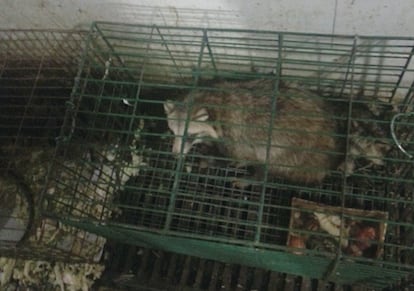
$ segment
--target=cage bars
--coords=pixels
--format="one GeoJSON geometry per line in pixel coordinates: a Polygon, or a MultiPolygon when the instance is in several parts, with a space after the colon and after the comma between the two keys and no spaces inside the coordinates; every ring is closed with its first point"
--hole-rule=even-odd
{"type": "MultiPolygon", "coordinates": [[[[263,180],[261,187],[236,191],[230,187],[231,177],[247,173],[249,169],[221,168],[217,166],[185,171],[189,164],[195,165],[206,156],[197,152],[175,160],[169,150],[164,117],[160,109],[163,100],[181,95],[180,90],[188,92],[192,89],[213,91],[214,78],[242,79],[256,78],[272,78],[289,85],[300,83],[308,90],[319,92],[327,100],[336,102],[335,95],[350,99],[342,116],[331,113],[335,121],[344,123],[345,132],[336,135],[338,139],[347,140],[346,160],[364,158],[371,159],[377,154],[349,152],[353,142],[373,142],[379,137],[367,129],[358,132],[362,124],[387,126],[380,115],[358,117],[357,108],[372,105],[382,106],[380,99],[404,104],[397,95],[411,87],[405,76],[413,71],[410,65],[413,42],[412,38],[401,38],[338,36],[274,32],[164,27],[153,26],[106,23],[95,23],[106,40],[100,40],[100,35],[90,44],[81,69],[79,83],[73,95],[77,109],[85,119],[98,109],[97,116],[107,117],[107,127],[101,125],[98,119],[77,128],[88,134],[82,146],[95,148],[93,131],[125,134],[128,141],[132,138],[116,119],[130,117],[127,128],[132,130],[141,118],[148,127],[141,131],[143,144],[140,150],[144,157],[145,165],[139,166],[139,174],[125,185],[130,201],[125,193],[120,201],[112,204],[128,212],[128,216],[111,222],[94,219],[90,221],[69,215],[63,218],[67,223],[77,223],[98,232],[123,239],[129,235],[135,237],[127,241],[137,244],[152,244],[182,252],[188,251],[167,242],[174,238],[177,244],[212,244],[210,248],[205,245],[209,257],[214,248],[238,246],[240,254],[254,246],[258,252],[268,250],[276,255],[291,255],[282,241],[290,230],[283,220],[291,209],[288,202],[293,194],[339,207],[342,227],[347,219],[362,219],[363,217],[344,213],[344,209],[352,207],[374,210],[390,211],[387,206],[397,203],[413,204],[405,198],[391,195],[384,185],[392,188],[403,181],[408,188],[412,178],[368,170],[353,173],[350,178],[341,176],[339,185],[335,177],[320,186],[290,184],[282,180],[263,180]],[[137,104],[129,113],[111,105],[122,102],[122,98],[137,104]],[[108,52],[116,56],[105,79],[100,78],[105,72],[108,52]],[[363,100],[354,94],[363,88],[363,100]],[[109,112],[103,104],[111,104],[109,112]],[[95,109],[82,109],[85,105],[95,109]]],[[[337,240],[335,251],[303,250],[304,256],[293,255],[288,259],[294,272],[319,277],[330,275],[332,280],[352,280],[357,283],[364,276],[371,278],[374,286],[389,283],[380,273],[396,268],[394,279],[411,269],[411,265],[402,265],[399,250],[403,245],[391,240],[393,231],[398,235],[398,228],[409,226],[410,222],[399,222],[392,215],[388,219],[364,218],[365,223],[387,223],[389,231],[385,243],[385,253],[394,255],[375,258],[354,257],[342,253],[337,240]],[[303,260],[311,260],[319,256],[323,259],[317,275],[307,268],[300,269],[303,260]],[[350,262],[361,270],[357,273],[348,269],[350,262]],[[330,274],[325,271],[332,266],[330,274]]],[[[389,156],[384,156],[383,162],[397,167],[404,162],[398,151],[389,156]]],[[[254,253],[249,251],[250,257],[239,260],[254,260],[254,253]]],[[[398,136],[404,126],[399,124],[396,130],[398,136]]],[[[301,233],[308,235],[313,232],[302,228],[301,233]]],[[[223,255],[223,260],[236,258],[231,255],[223,255]]],[[[228,158],[220,158],[215,161],[227,162],[228,158]]],[[[269,263],[270,268],[283,268],[269,263]]],[[[127,154],[126,142],[122,151],[127,154]]]]}

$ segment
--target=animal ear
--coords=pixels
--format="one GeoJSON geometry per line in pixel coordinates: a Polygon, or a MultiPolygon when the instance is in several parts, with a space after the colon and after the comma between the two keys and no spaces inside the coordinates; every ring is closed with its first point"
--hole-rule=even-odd
{"type": "Polygon", "coordinates": [[[174,102],[170,100],[166,100],[163,105],[164,106],[164,110],[167,115],[168,115],[174,110],[175,106],[174,102]]]}
{"type": "Polygon", "coordinates": [[[206,109],[205,108],[201,108],[197,110],[194,115],[193,118],[194,121],[207,121],[209,117],[209,115],[206,109]]]}

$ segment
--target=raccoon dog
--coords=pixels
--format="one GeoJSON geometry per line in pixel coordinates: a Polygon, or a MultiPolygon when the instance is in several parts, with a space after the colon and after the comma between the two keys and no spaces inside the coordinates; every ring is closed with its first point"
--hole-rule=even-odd
{"type": "Polygon", "coordinates": [[[225,151],[227,156],[240,162],[258,165],[268,163],[269,175],[300,183],[321,183],[328,173],[338,165],[336,155],[338,144],[334,135],[338,129],[329,104],[313,93],[304,90],[283,88],[276,92],[273,88],[273,82],[269,80],[255,80],[239,82],[222,82],[207,90],[196,89],[190,93],[178,102],[167,100],[164,104],[164,108],[167,118],[169,128],[175,134],[172,150],[174,154],[187,154],[195,144],[213,140],[217,141],[225,151]],[[273,98],[276,98],[275,110],[272,115],[273,98]]]}

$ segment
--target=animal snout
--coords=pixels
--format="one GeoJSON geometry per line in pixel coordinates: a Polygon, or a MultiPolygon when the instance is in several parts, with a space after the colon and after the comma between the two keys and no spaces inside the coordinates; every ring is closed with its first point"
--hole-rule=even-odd
{"type": "Polygon", "coordinates": [[[173,144],[172,151],[172,153],[176,156],[180,153],[181,149],[181,142],[177,142],[176,139],[173,144]]]}
{"type": "Polygon", "coordinates": [[[186,143],[183,144],[182,139],[181,137],[176,137],[174,140],[172,148],[172,153],[177,157],[181,152],[181,148],[182,150],[182,154],[184,155],[188,153],[191,148],[191,145],[189,145],[186,143]]]}

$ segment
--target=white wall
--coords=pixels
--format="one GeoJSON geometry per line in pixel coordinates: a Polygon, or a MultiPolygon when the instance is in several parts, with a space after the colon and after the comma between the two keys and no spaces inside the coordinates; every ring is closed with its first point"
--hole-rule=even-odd
{"type": "Polygon", "coordinates": [[[291,31],[368,35],[383,35],[414,36],[414,0],[207,0],[201,1],[185,0],[48,0],[0,0],[0,28],[63,28],[88,27],[92,20],[102,20],[133,23],[152,23],[185,26],[204,26],[228,28],[240,28],[291,31]]]}

